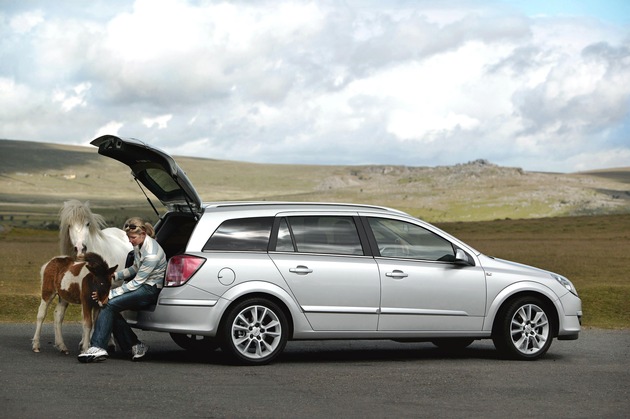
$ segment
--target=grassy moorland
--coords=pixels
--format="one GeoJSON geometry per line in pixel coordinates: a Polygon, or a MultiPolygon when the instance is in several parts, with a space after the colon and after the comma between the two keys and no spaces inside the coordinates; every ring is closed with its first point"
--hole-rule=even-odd
{"type": "Polygon", "coordinates": [[[572,280],[578,291],[583,303],[585,326],[612,328],[630,328],[630,282],[628,256],[630,249],[630,213],[625,215],[569,217],[519,220],[500,220],[489,222],[463,223],[449,223],[440,225],[443,229],[460,238],[485,254],[538,267],[561,274],[572,280]]]}
{"type": "MultiPolygon", "coordinates": [[[[533,265],[565,275],[575,283],[584,303],[585,325],[611,328],[630,327],[630,280],[627,273],[630,232],[630,167],[574,174],[528,172],[518,168],[501,167],[482,160],[445,167],[275,165],[183,157],[175,157],[205,201],[237,200],[353,202],[394,207],[438,225],[486,254],[533,265]]],[[[42,264],[59,253],[57,242],[58,212],[64,201],[71,198],[89,200],[94,211],[104,216],[110,226],[120,226],[128,216],[140,215],[154,222],[156,218],[125,165],[98,155],[95,148],[0,140],[0,321],[34,321],[38,305],[39,271],[42,264]]],[[[68,313],[68,319],[78,319],[78,308],[73,306],[68,313]]],[[[159,203],[153,200],[159,211],[164,211],[159,203]]]]}
{"type": "MultiPolygon", "coordinates": [[[[571,174],[528,172],[518,168],[503,167],[481,160],[450,166],[432,167],[388,166],[335,166],[260,164],[185,157],[174,158],[185,171],[204,201],[244,200],[349,202],[391,206],[431,222],[486,221],[508,218],[516,219],[630,213],[630,168],[596,172],[571,174]]],[[[120,222],[120,214],[148,208],[145,198],[140,192],[127,167],[114,160],[100,156],[94,147],[76,147],[16,141],[0,140],[0,224],[39,228],[54,225],[58,210],[64,201],[71,198],[90,201],[114,226],[120,222]]]]}
{"type": "MultiPolygon", "coordinates": [[[[628,277],[628,254],[630,239],[630,214],[613,216],[594,216],[517,220],[504,220],[487,222],[441,223],[440,227],[462,239],[478,250],[490,255],[540,267],[565,275],[574,282],[583,301],[585,326],[608,328],[630,328],[630,281],[628,277]]],[[[39,302],[39,269],[51,256],[57,254],[57,232],[15,228],[0,234],[0,321],[34,322],[39,302]]],[[[68,309],[67,320],[78,320],[79,312],[77,305],[68,309]]],[[[51,306],[47,320],[52,321],[51,306]]]]}

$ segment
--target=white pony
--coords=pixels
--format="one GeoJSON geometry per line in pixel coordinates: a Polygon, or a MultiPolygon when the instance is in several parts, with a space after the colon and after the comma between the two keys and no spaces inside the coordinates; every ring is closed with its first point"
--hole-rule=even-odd
{"type": "MultiPolygon", "coordinates": [[[[87,252],[96,253],[102,257],[108,266],[118,266],[121,270],[125,267],[127,256],[133,248],[129,242],[126,233],[118,228],[108,228],[102,229],[106,224],[102,216],[91,212],[88,202],[82,203],[77,200],[70,200],[65,202],[59,214],[60,218],[60,230],[59,234],[61,254],[66,255],[68,260],[83,260],[87,252]]],[[[54,324],[56,347],[63,352],[68,353],[61,337],[61,328],[68,303],[78,303],[77,299],[68,301],[60,298],[54,313],[54,324]]],[[[42,292],[42,297],[38,314],[36,331],[33,340],[33,350],[39,353],[39,336],[41,329],[41,323],[44,319],[49,302],[42,292]]],[[[44,270],[51,262],[42,267],[42,282],[44,277],[44,270]]],[[[119,286],[121,282],[112,284],[112,287],[119,286]]],[[[64,255],[53,259],[64,258],[64,255]]],[[[112,339],[109,346],[114,344],[112,339]]]]}
{"type": "Polygon", "coordinates": [[[80,260],[88,251],[102,256],[108,266],[118,265],[121,269],[125,267],[127,255],[133,249],[123,229],[113,227],[102,229],[106,224],[104,219],[101,215],[92,213],[89,207],[89,202],[82,203],[77,200],[70,200],[65,202],[59,214],[60,218],[60,229],[59,234],[61,255],[68,255],[80,260]]]}

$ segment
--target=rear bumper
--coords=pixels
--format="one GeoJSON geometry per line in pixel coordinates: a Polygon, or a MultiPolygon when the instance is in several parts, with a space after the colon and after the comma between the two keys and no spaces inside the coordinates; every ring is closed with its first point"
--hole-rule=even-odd
{"type": "Polygon", "coordinates": [[[190,333],[207,336],[215,336],[216,334],[222,310],[218,309],[216,300],[213,301],[207,300],[202,304],[200,300],[192,304],[187,304],[183,301],[175,304],[171,302],[164,304],[162,299],[152,310],[128,311],[123,313],[124,317],[131,326],[138,329],[154,331],[180,333],[190,333]]]}

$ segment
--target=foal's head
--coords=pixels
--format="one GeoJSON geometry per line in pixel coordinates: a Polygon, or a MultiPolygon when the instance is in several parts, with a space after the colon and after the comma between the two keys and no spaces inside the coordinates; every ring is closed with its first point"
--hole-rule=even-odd
{"type": "Polygon", "coordinates": [[[85,255],[86,266],[89,272],[83,280],[82,291],[88,298],[84,299],[93,305],[97,305],[99,302],[102,304],[106,303],[114,274],[118,266],[109,267],[100,255],[88,251],[85,255]],[[91,297],[92,293],[97,292],[97,299],[95,302],[91,297]]]}

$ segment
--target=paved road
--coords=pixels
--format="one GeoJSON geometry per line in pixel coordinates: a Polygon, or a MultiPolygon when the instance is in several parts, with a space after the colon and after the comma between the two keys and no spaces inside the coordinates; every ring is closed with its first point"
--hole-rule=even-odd
{"type": "MultiPolygon", "coordinates": [[[[211,356],[193,356],[177,347],[166,334],[145,332],[139,334],[151,347],[146,360],[136,364],[117,354],[101,364],[79,364],[76,359],[77,351],[68,356],[57,353],[52,346],[53,335],[51,323],[46,323],[42,335],[42,353],[36,354],[29,349],[34,326],[27,324],[0,324],[0,418],[136,417],[141,418],[172,417],[255,417],[260,418],[401,417],[464,418],[593,417],[620,418],[630,416],[630,331],[585,330],[577,341],[555,341],[546,357],[536,363],[499,360],[490,342],[478,342],[458,354],[447,354],[427,343],[403,344],[386,341],[364,342],[290,342],[279,362],[263,367],[231,367],[219,351],[211,356]]],[[[70,348],[77,348],[80,337],[80,327],[74,323],[64,326],[66,342],[70,348]]]]}

